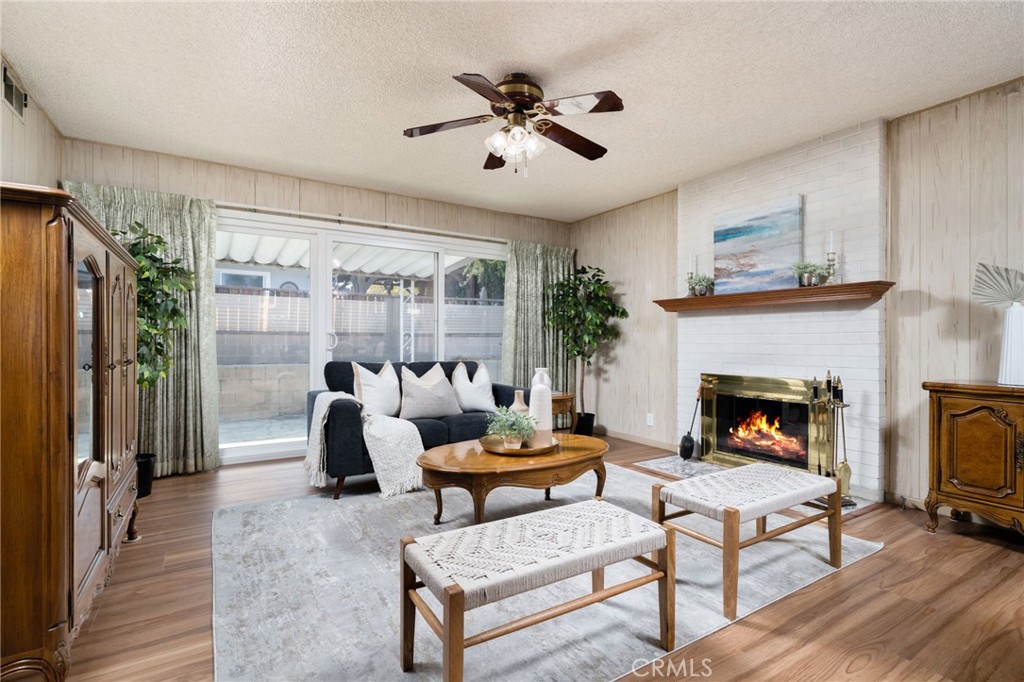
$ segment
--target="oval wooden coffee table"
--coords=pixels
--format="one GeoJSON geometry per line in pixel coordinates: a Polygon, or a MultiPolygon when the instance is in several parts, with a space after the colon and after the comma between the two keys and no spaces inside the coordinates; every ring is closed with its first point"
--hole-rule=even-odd
{"type": "Polygon", "coordinates": [[[596,438],[569,434],[555,434],[559,445],[551,453],[533,456],[505,456],[486,452],[478,440],[466,441],[435,447],[420,455],[416,463],[423,469],[423,484],[434,491],[437,507],[434,523],[439,525],[442,512],[441,488],[456,487],[466,489],[472,495],[474,510],[474,523],[483,523],[485,499],[493,489],[504,486],[546,489],[545,499],[550,499],[550,487],[571,482],[587,471],[594,471],[597,477],[596,497],[601,498],[606,475],[603,457],[608,450],[608,443],[596,438]]]}

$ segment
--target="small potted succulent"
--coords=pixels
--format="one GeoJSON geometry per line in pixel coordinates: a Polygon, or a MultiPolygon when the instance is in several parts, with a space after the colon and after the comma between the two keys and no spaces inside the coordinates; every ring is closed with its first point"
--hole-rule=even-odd
{"type": "Polygon", "coordinates": [[[500,406],[497,411],[488,417],[486,434],[500,436],[503,440],[505,449],[517,449],[521,447],[522,443],[533,435],[536,427],[536,420],[528,414],[513,411],[506,407],[500,406]]]}
{"type": "Polygon", "coordinates": [[[828,278],[828,269],[826,265],[805,261],[801,261],[792,266],[800,287],[815,286],[825,284],[828,278]]]}
{"type": "Polygon", "coordinates": [[[688,286],[693,291],[693,295],[698,296],[713,295],[714,291],[714,278],[709,275],[703,275],[699,274],[691,276],[688,280],[688,286]]]}

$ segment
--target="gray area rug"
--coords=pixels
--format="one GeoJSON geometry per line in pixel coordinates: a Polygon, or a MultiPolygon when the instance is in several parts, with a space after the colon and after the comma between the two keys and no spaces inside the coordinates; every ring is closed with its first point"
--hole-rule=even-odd
{"type": "MultiPolygon", "coordinates": [[[[414,673],[399,672],[398,546],[402,535],[420,536],[471,524],[472,508],[468,492],[448,488],[444,493],[445,511],[441,527],[433,526],[434,494],[428,490],[381,500],[375,493],[347,495],[334,502],[328,494],[217,510],[213,525],[214,603],[213,621],[216,677],[220,681],[295,680],[440,680],[442,646],[418,615],[414,673]]],[[[610,680],[665,654],[658,645],[657,588],[652,584],[465,651],[466,680],[610,680]]],[[[835,571],[828,564],[826,528],[812,525],[741,551],[738,613],[742,617],[835,571]]],[[[677,646],[681,646],[729,624],[721,615],[721,554],[714,548],[677,533],[677,646]]],[[[590,576],[584,575],[466,613],[467,635],[590,592],[590,576]]],[[[494,519],[588,499],[594,494],[594,476],[589,475],[555,490],[551,502],[543,501],[543,491],[501,487],[488,497],[487,519],[494,519]]],[[[604,497],[608,501],[648,517],[652,477],[610,464],[604,497]]],[[[844,566],[880,550],[881,545],[846,536],[843,540],[844,566]]],[[[607,586],[638,576],[647,571],[633,561],[608,568],[607,586]]],[[[691,515],[685,522],[717,536],[720,524],[691,515]]],[[[769,528],[788,522],[782,516],[769,517],[769,528]]],[[[440,608],[428,591],[420,591],[439,614],[440,608]]],[[[753,533],[753,523],[743,525],[744,537],[753,533]]]]}
{"type": "Polygon", "coordinates": [[[634,465],[684,479],[724,470],[724,467],[719,466],[696,459],[685,460],[677,455],[639,461],[634,465]]]}

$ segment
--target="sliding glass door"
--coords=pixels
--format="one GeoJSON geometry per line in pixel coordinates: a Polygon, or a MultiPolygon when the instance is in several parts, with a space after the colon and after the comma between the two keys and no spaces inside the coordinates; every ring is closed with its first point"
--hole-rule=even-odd
{"type": "Polygon", "coordinates": [[[331,358],[335,360],[372,362],[429,360],[437,357],[435,304],[437,252],[351,241],[334,241],[331,250],[330,289],[331,293],[330,330],[331,358]]]}
{"type": "Polygon", "coordinates": [[[406,234],[384,229],[238,211],[221,210],[216,249],[217,340],[220,395],[220,446],[225,463],[294,455],[304,452],[306,441],[306,392],[325,387],[323,367],[330,360],[368,362],[454,359],[486,362],[495,381],[500,377],[505,245],[439,236],[406,234]]]}
{"type": "Polygon", "coordinates": [[[481,258],[479,254],[452,248],[445,251],[444,346],[446,360],[473,360],[486,364],[492,381],[499,381],[501,376],[501,363],[504,302],[505,259],[481,258]]]}
{"type": "Polygon", "coordinates": [[[286,448],[304,440],[306,433],[304,411],[306,394],[310,386],[311,328],[310,270],[311,242],[309,237],[280,235],[259,231],[233,231],[219,230],[216,243],[216,278],[217,342],[219,385],[219,431],[221,448],[260,445],[286,448]]]}

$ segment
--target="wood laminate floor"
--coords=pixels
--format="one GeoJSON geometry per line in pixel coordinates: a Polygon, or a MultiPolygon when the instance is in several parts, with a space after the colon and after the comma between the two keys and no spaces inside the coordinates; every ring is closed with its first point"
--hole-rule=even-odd
{"type": "MultiPolygon", "coordinates": [[[[626,678],[632,680],[961,680],[1024,681],[1024,536],[1000,529],[943,519],[935,536],[924,532],[925,514],[878,505],[844,523],[844,531],[864,539],[885,542],[885,549],[670,655],[626,678]]],[[[140,543],[124,546],[112,578],[72,648],[70,682],[209,680],[213,679],[211,529],[212,511],[223,506],[312,494],[298,459],[280,462],[225,467],[216,472],[156,480],[153,495],[140,501],[140,543]]],[[[609,462],[626,464],[670,453],[609,437],[609,462]]],[[[375,487],[371,476],[351,485],[375,487]]],[[[632,661],[623,661],[622,672],[629,671],[632,661]]],[[[685,556],[677,568],[685,570],[685,556]]]]}

